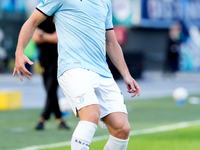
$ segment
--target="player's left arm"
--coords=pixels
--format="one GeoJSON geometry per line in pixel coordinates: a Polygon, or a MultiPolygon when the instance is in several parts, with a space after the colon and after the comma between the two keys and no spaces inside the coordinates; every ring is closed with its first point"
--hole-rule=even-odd
{"type": "Polygon", "coordinates": [[[107,30],[106,33],[106,49],[107,53],[110,58],[112,62],[119,71],[123,78],[125,83],[126,83],[127,87],[129,93],[133,93],[134,94],[130,97],[133,97],[137,95],[139,96],[140,94],[140,88],[136,81],[131,77],[129,70],[124,59],[123,53],[120,45],[119,45],[117,40],[115,34],[114,30],[107,30]]]}

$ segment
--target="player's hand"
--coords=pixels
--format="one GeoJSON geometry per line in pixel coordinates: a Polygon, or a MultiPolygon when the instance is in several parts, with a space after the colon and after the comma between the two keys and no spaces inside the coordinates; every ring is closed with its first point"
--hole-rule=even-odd
{"type": "Polygon", "coordinates": [[[127,89],[127,92],[132,93],[134,94],[130,96],[133,97],[137,95],[140,96],[140,88],[136,81],[129,75],[128,76],[124,78],[124,82],[126,83],[128,91],[127,89]]]}
{"type": "Polygon", "coordinates": [[[14,77],[16,73],[17,73],[21,81],[23,81],[22,77],[21,72],[30,80],[30,75],[31,77],[32,73],[28,71],[25,67],[25,64],[28,63],[29,65],[33,65],[34,63],[27,58],[28,57],[23,54],[18,54],[17,56],[16,54],[15,65],[13,73],[13,77],[14,77]]]}

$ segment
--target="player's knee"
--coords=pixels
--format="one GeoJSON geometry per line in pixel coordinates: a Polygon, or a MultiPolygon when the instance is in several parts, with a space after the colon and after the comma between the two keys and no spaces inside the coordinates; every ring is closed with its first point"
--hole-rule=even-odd
{"type": "Polygon", "coordinates": [[[87,117],[89,119],[87,120],[96,124],[98,124],[99,119],[100,117],[100,113],[99,113],[97,111],[89,113],[87,117]]]}
{"type": "Polygon", "coordinates": [[[98,124],[98,123],[100,116],[100,111],[94,110],[92,111],[86,111],[82,112],[84,111],[79,111],[78,114],[80,118],[80,120],[88,121],[93,123],[98,124]]]}
{"type": "Polygon", "coordinates": [[[130,124],[128,123],[123,123],[122,125],[121,123],[121,127],[120,125],[118,129],[117,128],[117,133],[116,133],[118,138],[123,139],[128,139],[130,131],[130,124]]]}
{"type": "Polygon", "coordinates": [[[124,125],[122,129],[123,133],[127,136],[129,136],[130,130],[130,125],[131,124],[128,123],[124,124],[124,125]]]}

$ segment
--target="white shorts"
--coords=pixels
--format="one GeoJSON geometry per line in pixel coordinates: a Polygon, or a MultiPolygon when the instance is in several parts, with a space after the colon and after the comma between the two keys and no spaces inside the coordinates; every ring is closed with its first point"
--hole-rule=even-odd
{"type": "Polygon", "coordinates": [[[99,104],[101,113],[100,115],[100,119],[106,116],[111,113],[116,112],[122,112],[127,113],[127,111],[124,99],[122,94],[119,88],[113,78],[109,78],[103,77],[98,74],[93,72],[86,69],[76,68],[77,69],[72,69],[67,71],[57,79],[61,88],[63,92],[69,101],[70,104],[72,109],[76,116],[77,116],[77,110],[79,110],[84,107],[93,104],[99,104]]]}

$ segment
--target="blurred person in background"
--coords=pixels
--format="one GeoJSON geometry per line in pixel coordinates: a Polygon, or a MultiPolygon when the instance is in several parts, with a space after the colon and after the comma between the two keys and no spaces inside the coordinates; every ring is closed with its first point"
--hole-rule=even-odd
{"type": "Polygon", "coordinates": [[[53,17],[51,16],[52,17],[47,17],[47,19],[39,25],[34,34],[32,39],[37,45],[38,50],[39,48],[39,60],[40,64],[43,69],[43,71],[42,75],[47,97],[46,100],[46,104],[41,115],[41,117],[35,129],[38,130],[43,130],[45,121],[47,121],[52,113],[54,113],[55,117],[57,118],[58,126],[59,129],[70,129],[70,127],[64,122],[62,118],[62,114],[59,107],[58,101],[57,90],[58,86],[57,75],[57,56],[58,58],[57,49],[57,44],[58,40],[57,35],[55,30],[55,26],[53,21],[53,17]]]}
{"type": "Polygon", "coordinates": [[[7,52],[5,48],[3,47],[1,43],[3,42],[5,35],[4,37],[4,33],[2,29],[0,27],[0,73],[5,71],[7,68],[8,61],[7,52]]]}
{"type": "Polygon", "coordinates": [[[168,39],[166,55],[166,60],[164,66],[164,73],[174,74],[175,72],[179,70],[179,46],[181,43],[182,37],[183,39],[182,24],[179,22],[175,22],[170,28],[168,34],[168,39]]]}

